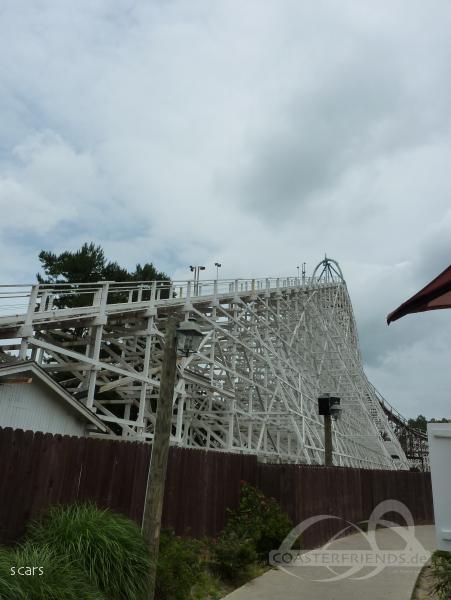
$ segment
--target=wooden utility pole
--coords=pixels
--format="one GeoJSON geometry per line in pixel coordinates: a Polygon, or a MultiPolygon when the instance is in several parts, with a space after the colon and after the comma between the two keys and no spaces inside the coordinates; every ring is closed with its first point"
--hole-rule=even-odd
{"type": "Polygon", "coordinates": [[[324,414],[324,441],[325,459],[324,463],[326,467],[329,466],[333,466],[332,447],[332,420],[330,414],[324,414]]]}
{"type": "Polygon", "coordinates": [[[164,491],[167,467],[173,411],[173,399],[176,369],[177,348],[176,337],[176,329],[177,319],[175,315],[170,315],[166,322],[165,344],[160,382],[160,390],[156,416],[156,420],[147,485],[142,528],[144,538],[149,548],[151,563],[149,577],[149,600],[154,600],[162,512],[163,508],[164,491]]]}

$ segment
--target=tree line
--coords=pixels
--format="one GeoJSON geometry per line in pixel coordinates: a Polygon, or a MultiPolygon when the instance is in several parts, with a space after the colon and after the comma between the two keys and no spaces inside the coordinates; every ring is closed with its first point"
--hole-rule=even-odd
{"type": "Polygon", "coordinates": [[[445,418],[437,419],[433,418],[429,420],[423,415],[419,414],[416,418],[412,418],[407,421],[409,426],[420,430],[426,432],[427,430],[427,422],[436,423],[448,423],[449,419],[445,418]]]}

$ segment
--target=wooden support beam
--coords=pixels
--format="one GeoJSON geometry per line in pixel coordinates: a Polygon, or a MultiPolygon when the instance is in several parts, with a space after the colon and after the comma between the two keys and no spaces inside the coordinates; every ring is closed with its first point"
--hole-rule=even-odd
{"type": "Polygon", "coordinates": [[[0,379],[0,385],[19,384],[31,384],[33,380],[32,377],[19,377],[13,378],[3,377],[1,378],[0,379]]]}

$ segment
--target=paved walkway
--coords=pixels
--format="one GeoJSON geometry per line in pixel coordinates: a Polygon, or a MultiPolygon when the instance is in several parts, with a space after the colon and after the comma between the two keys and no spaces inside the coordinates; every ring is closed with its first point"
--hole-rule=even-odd
{"type": "MultiPolygon", "coordinates": [[[[333,582],[313,581],[334,576],[326,567],[291,567],[285,571],[273,569],[226,596],[224,600],[409,600],[422,564],[415,567],[386,567],[379,573],[369,578],[357,580],[348,578],[333,582]]],[[[406,544],[397,531],[403,528],[377,530],[376,536],[379,550],[403,550],[406,544]]],[[[333,543],[330,548],[349,552],[360,549],[368,549],[368,544],[361,534],[345,537],[333,543]]],[[[435,530],[433,526],[417,526],[415,530],[415,536],[425,549],[431,551],[435,548],[435,530]]],[[[367,567],[354,574],[354,577],[361,577],[373,570],[367,567]]],[[[335,568],[335,572],[344,571],[348,568],[335,568]]]]}

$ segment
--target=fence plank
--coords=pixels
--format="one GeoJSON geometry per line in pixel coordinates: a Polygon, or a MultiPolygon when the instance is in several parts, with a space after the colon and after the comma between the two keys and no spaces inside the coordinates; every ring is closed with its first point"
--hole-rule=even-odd
{"type": "MultiPolygon", "coordinates": [[[[430,473],[378,471],[334,467],[326,468],[317,466],[270,464],[259,463],[255,456],[192,449],[170,448],[162,526],[172,528],[178,535],[215,536],[225,527],[229,510],[238,507],[241,481],[245,481],[257,486],[267,495],[275,498],[296,524],[309,517],[328,513],[353,522],[367,519],[378,502],[385,499],[397,499],[405,503],[418,523],[433,523],[430,473]]],[[[37,516],[50,505],[90,499],[103,507],[109,507],[141,523],[151,447],[144,443],[55,435],[0,428],[0,543],[12,543],[20,538],[29,519],[37,516]]],[[[344,525],[342,520],[327,519],[307,530],[302,539],[305,547],[313,547],[324,543],[344,525]]]]}

